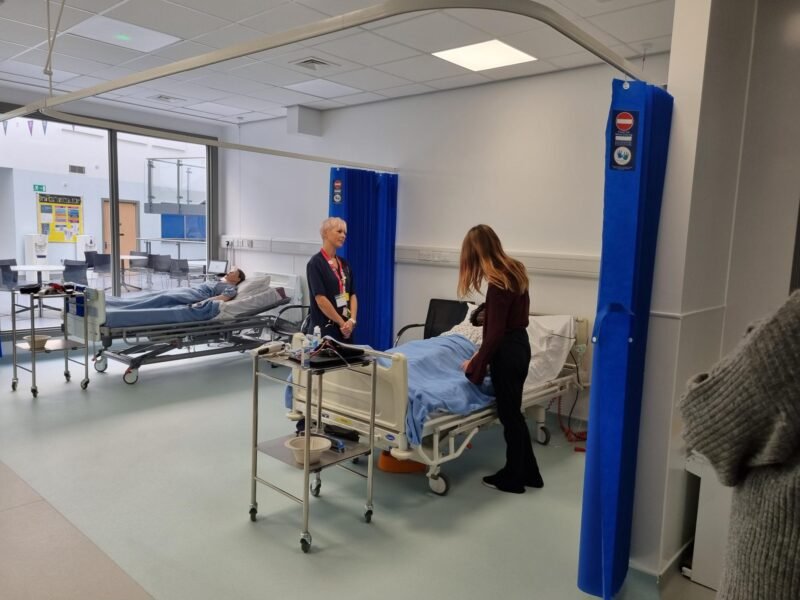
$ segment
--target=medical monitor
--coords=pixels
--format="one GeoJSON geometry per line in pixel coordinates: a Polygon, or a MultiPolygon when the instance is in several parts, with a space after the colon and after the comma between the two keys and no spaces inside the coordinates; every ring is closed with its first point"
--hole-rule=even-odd
{"type": "Polygon", "coordinates": [[[210,260],[208,263],[207,273],[214,274],[227,273],[228,269],[228,260],[210,260]]]}

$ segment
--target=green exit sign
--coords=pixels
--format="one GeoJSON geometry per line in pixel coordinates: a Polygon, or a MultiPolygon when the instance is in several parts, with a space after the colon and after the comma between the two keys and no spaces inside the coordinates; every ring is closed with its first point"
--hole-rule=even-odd
{"type": "Polygon", "coordinates": [[[46,186],[41,184],[34,184],[33,187],[33,191],[38,192],[45,192],[46,190],[46,186]]]}

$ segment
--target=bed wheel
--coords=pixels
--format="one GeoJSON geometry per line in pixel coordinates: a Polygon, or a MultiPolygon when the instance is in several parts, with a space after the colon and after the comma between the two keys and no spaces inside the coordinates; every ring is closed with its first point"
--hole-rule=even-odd
{"type": "Polygon", "coordinates": [[[94,368],[97,372],[101,372],[101,373],[106,371],[108,366],[108,359],[104,356],[100,356],[95,359],[94,368]]]}
{"type": "Polygon", "coordinates": [[[12,391],[16,391],[17,389],[18,384],[18,380],[14,379],[12,381],[11,387],[12,391]]]}
{"type": "Polygon", "coordinates": [[[69,371],[64,371],[64,376],[66,381],[69,382],[71,379],[71,375],[69,371]]]}
{"type": "Polygon", "coordinates": [[[34,398],[37,398],[38,396],[38,388],[34,386],[35,387],[31,387],[31,393],[34,398]]]}
{"type": "Polygon", "coordinates": [[[249,511],[250,520],[255,523],[257,514],[257,510],[255,507],[251,507],[249,511]]]}
{"type": "Polygon", "coordinates": [[[305,554],[309,552],[311,545],[311,534],[306,533],[301,536],[300,544],[302,550],[305,554]]]}
{"type": "Polygon", "coordinates": [[[315,497],[319,497],[321,492],[321,481],[318,480],[313,482],[310,485],[310,493],[315,497]]]}
{"type": "Polygon", "coordinates": [[[536,442],[544,446],[548,445],[551,439],[551,435],[549,429],[545,426],[540,426],[538,429],[536,442]]]}
{"type": "Polygon", "coordinates": [[[432,492],[437,495],[444,496],[448,493],[449,489],[449,481],[447,477],[443,474],[438,474],[440,475],[429,477],[428,479],[429,487],[432,492]]]}
{"type": "Polygon", "coordinates": [[[372,510],[367,510],[364,515],[365,522],[367,523],[371,523],[373,512],[372,510]]]}
{"type": "Polygon", "coordinates": [[[131,385],[135,384],[138,380],[138,369],[129,369],[124,372],[123,379],[125,383],[131,385]]]}
{"type": "Polygon", "coordinates": [[[80,384],[80,386],[82,390],[86,390],[88,386],[89,382],[89,381],[88,377],[87,379],[83,379],[80,384]]]}

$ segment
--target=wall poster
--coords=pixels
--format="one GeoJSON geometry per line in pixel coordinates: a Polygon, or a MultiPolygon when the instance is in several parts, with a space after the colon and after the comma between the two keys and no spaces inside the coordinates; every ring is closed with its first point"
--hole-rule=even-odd
{"type": "Polygon", "coordinates": [[[48,241],[58,243],[76,243],[76,236],[83,233],[82,197],[39,193],[37,197],[37,214],[38,232],[48,236],[48,241]]]}

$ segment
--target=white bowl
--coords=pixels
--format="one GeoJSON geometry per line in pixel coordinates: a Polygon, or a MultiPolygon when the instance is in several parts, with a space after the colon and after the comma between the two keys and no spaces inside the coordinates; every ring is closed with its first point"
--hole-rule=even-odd
{"type": "MultiPolygon", "coordinates": [[[[309,464],[314,464],[319,462],[321,457],[321,453],[331,448],[331,442],[329,439],[312,435],[310,439],[310,451],[309,464]]],[[[300,464],[304,464],[305,437],[300,437],[291,438],[287,440],[284,445],[292,451],[295,461],[300,464]]]]}
{"type": "Polygon", "coordinates": [[[23,339],[30,344],[31,348],[38,350],[44,349],[47,341],[51,338],[49,337],[51,336],[38,334],[34,336],[29,335],[24,337],[23,339]]]}

